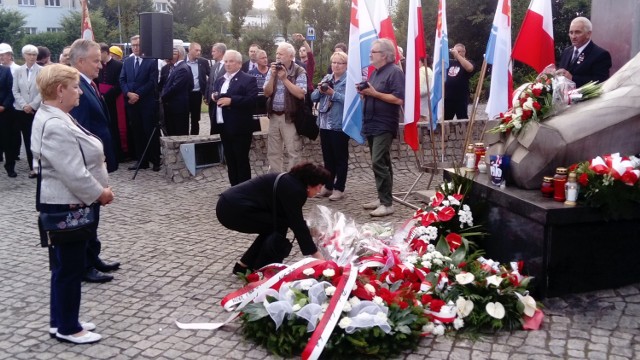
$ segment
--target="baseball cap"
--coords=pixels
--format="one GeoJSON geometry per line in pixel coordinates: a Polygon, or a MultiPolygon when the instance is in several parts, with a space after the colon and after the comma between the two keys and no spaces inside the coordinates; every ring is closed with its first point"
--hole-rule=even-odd
{"type": "Polygon", "coordinates": [[[12,49],[10,45],[6,43],[0,43],[0,54],[9,53],[13,53],[12,49]]]}
{"type": "Polygon", "coordinates": [[[113,54],[117,55],[121,57],[123,56],[123,53],[119,46],[112,46],[109,48],[109,52],[113,54]]]}

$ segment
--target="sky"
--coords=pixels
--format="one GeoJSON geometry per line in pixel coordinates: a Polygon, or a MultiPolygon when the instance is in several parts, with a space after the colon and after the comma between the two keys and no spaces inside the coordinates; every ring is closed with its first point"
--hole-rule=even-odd
{"type": "Polygon", "coordinates": [[[270,8],[272,5],[272,0],[254,0],[253,2],[254,8],[270,8]]]}

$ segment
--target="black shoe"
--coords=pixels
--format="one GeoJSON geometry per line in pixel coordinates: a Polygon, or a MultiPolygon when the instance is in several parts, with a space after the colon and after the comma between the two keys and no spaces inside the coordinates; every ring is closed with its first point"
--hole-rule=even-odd
{"type": "Polygon", "coordinates": [[[8,177],[13,178],[17,177],[17,173],[15,171],[11,171],[7,170],[8,177]]]}
{"type": "MultiPolygon", "coordinates": [[[[129,167],[128,170],[136,170],[138,167],[138,163],[135,163],[135,164],[129,167]]],[[[140,165],[139,169],[148,169],[149,167],[149,165],[147,164],[145,165],[140,165]]]]}
{"type": "Polygon", "coordinates": [[[246,275],[247,271],[251,272],[252,270],[245,266],[243,266],[239,263],[236,262],[236,263],[233,268],[232,274],[237,275],[246,275]]]}
{"type": "Polygon", "coordinates": [[[89,269],[91,270],[87,270],[83,276],[83,280],[86,282],[95,283],[105,283],[110,281],[113,280],[113,276],[106,274],[103,273],[94,268],[89,269]]]}
{"type": "Polygon", "coordinates": [[[37,178],[37,174],[35,172],[31,171],[28,176],[28,178],[33,179],[33,178],[37,178]]]}
{"type": "Polygon", "coordinates": [[[161,168],[162,167],[158,164],[154,164],[152,168],[152,171],[157,172],[159,172],[161,168]]]}
{"type": "Polygon", "coordinates": [[[101,272],[109,272],[117,270],[120,268],[120,262],[114,262],[110,263],[102,261],[103,260],[98,259],[98,261],[95,265],[95,269],[101,272]]]}

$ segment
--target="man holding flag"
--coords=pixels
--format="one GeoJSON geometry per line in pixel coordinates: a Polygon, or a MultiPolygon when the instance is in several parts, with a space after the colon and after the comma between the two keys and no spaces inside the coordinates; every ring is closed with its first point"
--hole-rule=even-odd
{"type": "Polygon", "coordinates": [[[392,201],[392,189],[393,177],[390,151],[392,140],[396,136],[398,127],[400,108],[404,101],[404,90],[405,82],[404,75],[400,67],[395,65],[396,47],[390,39],[378,39],[373,42],[370,53],[371,64],[375,69],[368,81],[356,85],[358,92],[363,98],[363,112],[362,133],[366,138],[369,146],[378,195],[378,199],[374,201],[363,205],[364,209],[373,210],[369,215],[378,217],[390,215],[394,212],[392,201]]]}

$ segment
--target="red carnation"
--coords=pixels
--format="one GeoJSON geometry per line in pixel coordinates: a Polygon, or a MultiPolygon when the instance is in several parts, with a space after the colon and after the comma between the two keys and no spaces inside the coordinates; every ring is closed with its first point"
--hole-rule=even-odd
{"type": "Polygon", "coordinates": [[[246,278],[249,283],[254,282],[256,282],[260,280],[260,278],[259,274],[254,272],[255,273],[248,274],[246,278]]]}
{"type": "Polygon", "coordinates": [[[581,186],[582,186],[586,187],[588,184],[588,175],[586,173],[583,173],[579,176],[578,180],[581,186]]]}
{"type": "Polygon", "coordinates": [[[533,106],[536,111],[539,111],[542,107],[539,102],[533,102],[533,106]]]}
{"type": "Polygon", "coordinates": [[[439,312],[441,309],[445,304],[446,303],[442,300],[438,299],[433,299],[430,303],[430,310],[433,312],[439,312]]]}
{"type": "Polygon", "coordinates": [[[534,88],[533,90],[532,88],[532,93],[535,97],[539,97],[541,95],[542,91],[541,89],[534,88]]]}

